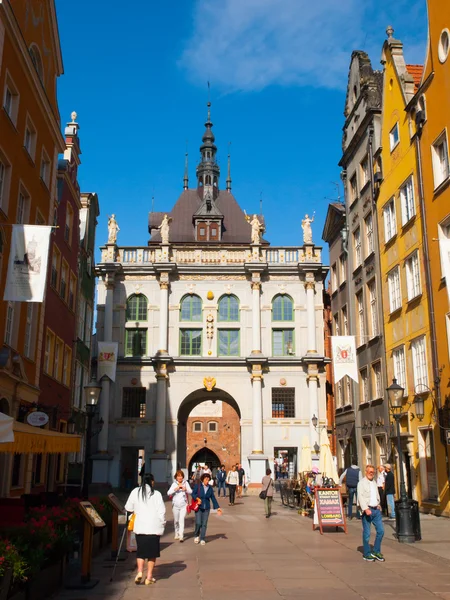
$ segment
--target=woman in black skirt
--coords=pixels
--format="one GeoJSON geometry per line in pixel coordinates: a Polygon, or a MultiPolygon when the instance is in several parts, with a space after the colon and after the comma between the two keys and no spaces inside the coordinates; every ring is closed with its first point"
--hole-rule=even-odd
{"type": "Polygon", "coordinates": [[[136,585],[142,582],[145,559],[148,559],[147,570],[147,576],[145,580],[145,585],[150,585],[156,581],[153,577],[153,570],[156,562],[156,558],[160,556],[160,538],[163,534],[166,521],[165,518],[165,507],[161,492],[154,490],[154,479],[152,474],[145,474],[142,478],[141,486],[134,489],[131,493],[125,505],[125,509],[129,512],[135,513],[134,530],[137,546],[137,575],[135,579],[136,585]]]}

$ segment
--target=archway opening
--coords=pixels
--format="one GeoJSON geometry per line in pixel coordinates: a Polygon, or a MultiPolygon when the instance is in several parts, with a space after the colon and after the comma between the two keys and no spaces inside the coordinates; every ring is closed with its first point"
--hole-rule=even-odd
{"type": "Polygon", "coordinates": [[[223,463],[228,470],[233,465],[241,461],[241,429],[240,425],[241,413],[238,405],[232,396],[222,390],[218,389],[208,392],[205,388],[194,392],[185,398],[178,411],[177,446],[177,468],[188,469],[191,474],[195,463],[202,464],[207,463],[213,472],[223,463]]]}

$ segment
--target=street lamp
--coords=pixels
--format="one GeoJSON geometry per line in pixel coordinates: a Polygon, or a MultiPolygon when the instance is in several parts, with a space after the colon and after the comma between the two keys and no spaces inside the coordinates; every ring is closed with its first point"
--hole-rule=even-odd
{"type": "Polygon", "coordinates": [[[396,513],[397,535],[398,541],[402,543],[412,543],[416,540],[413,517],[414,505],[414,501],[410,500],[407,495],[403,468],[401,438],[400,429],[400,423],[403,413],[403,408],[404,388],[400,386],[395,378],[387,389],[390,410],[392,415],[396,422],[397,444],[400,474],[400,498],[396,503],[396,513]]]}
{"type": "Polygon", "coordinates": [[[95,414],[101,390],[101,386],[97,381],[93,375],[90,382],[90,383],[84,387],[86,403],[87,428],[85,438],[85,454],[83,480],[82,495],[83,499],[88,499],[88,490],[91,477],[91,450],[92,428],[92,421],[95,414]]]}
{"type": "Polygon", "coordinates": [[[415,410],[416,416],[419,420],[420,421],[422,421],[425,415],[424,410],[424,400],[423,396],[419,395],[416,395],[414,399],[415,410]]]}
{"type": "Polygon", "coordinates": [[[312,418],[311,419],[312,424],[314,428],[317,428],[318,423],[318,419],[315,414],[314,414],[312,418]]]}

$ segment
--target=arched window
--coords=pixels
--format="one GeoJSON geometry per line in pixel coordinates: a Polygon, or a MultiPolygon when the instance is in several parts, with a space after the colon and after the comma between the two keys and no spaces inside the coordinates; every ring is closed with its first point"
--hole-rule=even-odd
{"type": "Polygon", "coordinates": [[[205,180],[205,185],[211,185],[211,177],[210,175],[206,175],[205,180]]]}
{"type": "Polygon", "coordinates": [[[148,314],[148,300],[146,296],[142,294],[133,294],[128,298],[127,303],[126,316],[126,320],[134,322],[147,321],[148,319],[147,312],[148,314]]]}
{"type": "Polygon", "coordinates": [[[237,297],[233,295],[224,295],[219,299],[218,306],[218,321],[226,321],[228,322],[239,321],[239,301],[237,297]]]}
{"type": "Polygon", "coordinates": [[[218,430],[218,423],[215,421],[211,421],[209,422],[208,423],[208,432],[217,432],[218,430]]]}
{"type": "Polygon", "coordinates": [[[43,80],[44,73],[43,66],[41,55],[38,48],[35,44],[32,44],[29,49],[29,51],[31,58],[39,77],[42,82],[43,80]]]}
{"type": "Polygon", "coordinates": [[[197,421],[193,422],[193,432],[202,432],[203,428],[202,425],[203,425],[201,421],[197,421]]]}
{"type": "Polygon", "coordinates": [[[294,321],[293,312],[293,301],[291,297],[287,295],[278,295],[274,297],[272,304],[272,321],[294,321]]]}
{"type": "Polygon", "coordinates": [[[188,295],[183,297],[181,301],[180,316],[180,321],[202,321],[202,302],[200,297],[196,295],[188,295]]]}

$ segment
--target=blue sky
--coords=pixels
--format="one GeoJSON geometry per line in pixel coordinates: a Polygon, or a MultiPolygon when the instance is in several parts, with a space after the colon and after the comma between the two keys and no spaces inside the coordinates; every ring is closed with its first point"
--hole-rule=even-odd
{"type": "Polygon", "coordinates": [[[314,240],[319,245],[329,199],[336,200],[340,158],[344,103],[351,50],[366,49],[377,69],[388,23],[393,25],[396,38],[402,39],[407,63],[424,63],[426,41],[426,0],[319,0],[315,2],[299,0],[138,0],[128,4],[114,0],[79,0],[75,3],[56,0],[65,73],[59,80],[59,103],[63,127],[73,109],[77,111],[83,155],[79,175],[81,190],[98,192],[101,212],[97,234],[97,247],[107,240],[107,216],[115,212],[120,228],[119,245],[147,245],[147,216],[154,196],[154,210],[169,211],[181,193],[186,142],[189,148],[190,187],[195,187],[195,170],[206,116],[207,80],[211,82],[212,117],[222,172],[221,187],[225,187],[227,147],[231,141],[232,190],[240,205],[250,213],[258,210],[261,195],[267,228],[265,236],[273,245],[301,245],[301,218],[315,209],[314,240]]]}

